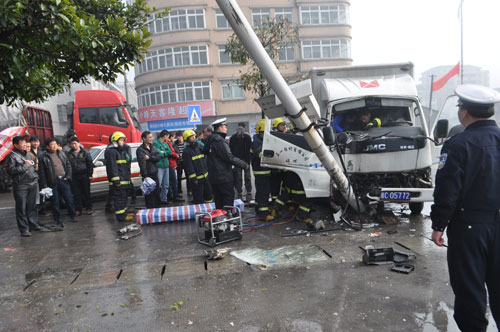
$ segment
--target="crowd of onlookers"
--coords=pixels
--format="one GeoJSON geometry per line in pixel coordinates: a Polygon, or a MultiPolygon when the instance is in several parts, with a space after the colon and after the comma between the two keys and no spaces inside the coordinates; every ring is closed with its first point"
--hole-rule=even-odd
{"type": "MultiPolygon", "coordinates": [[[[64,143],[56,138],[47,138],[42,146],[38,136],[19,136],[12,138],[13,149],[6,160],[5,169],[11,178],[16,206],[16,217],[19,230],[23,237],[31,236],[31,231],[60,231],[64,229],[63,216],[60,211],[61,198],[66,206],[70,222],[78,222],[77,217],[83,214],[92,215],[93,211],[91,192],[91,183],[93,178],[94,166],[90,153],[80,142],[75,131],[69,130],[66,134],[64,143]],[[54,223],[44,225],[39,222],[38,216],[53,216],[54,223]]],[[[151,178],[155,183],[155,189],[151,192],[144,192],[147,209],[183,202],[182,180],[186,179],[187,196],[192,198],[191,203],[213,202],[212,190],[207,180],[207,158],[204,153],[204,144],[213,132],[213,128],[209,126],[202,131],[191,130],[172,132],[163,130],[153,138],[153,133],[146,131],[142,133],[142,144],[137,150],[137,157],[142,179],[151,178]]],[[[121,149],[125,158],[112,161],[128,173],[128,180],[114,181],[110,174],[113,170],[105,159],[110,188],[106,208],[122,212],[123,208],[117,208],[117,202],[113,195],[115,189],[126,190],[125,204],[118,204],[127,206],[127,197],[131,197],[131,205],[135,204],[136,192],[131,180],[131,167],[132,161],[131,150],[123,135],[121,149]]],[[[237,131],[228,142],[233,154],[249,164],[251,139],[242,122],[237,131]]],[[[235,192],[242,199],[243,170],[235,167],[233,171],[235,192]]],[[[249,167],[244,172],[246,198],[250,200],[252,189],[249,167]]],[[[106,156],[110,155],[108,151],[120,145],[111,139],[106,149],[106,156]]],[[[120,216],[119,220],[127,220],[120,216]]],[[[131,214],[122,213],[127,217],[131,214]]]]}

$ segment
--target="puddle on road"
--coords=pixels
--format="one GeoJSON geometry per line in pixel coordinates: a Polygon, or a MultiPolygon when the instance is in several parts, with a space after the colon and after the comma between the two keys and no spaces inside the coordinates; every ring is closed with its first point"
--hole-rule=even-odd
{"type": "Polygon", "coordinates": [[[229,254],[247,263],[252,265],[283,268],[297,266],[304,266],[308,264],[324,261],[329,259],[321,247],[310,244],[305,245],[287,246],[271,249],[267,249],[251,248],[237,251],[233,251],[229,254]]]}
{"type": "MultiPolygon", "coordinates": [[[[453,317],[453,308],[448,307],[447,303],[440,301],[436,308],[429,306],[429,313],[415,313],[415,320],[418,326],[421,327],[423,332],[459,332],[458,326],[456,324],[453,317]]],[[[495,323],[489,311],[486,316],[489,321],[487,332],[491,332],[498,331],[495,323]]]]}

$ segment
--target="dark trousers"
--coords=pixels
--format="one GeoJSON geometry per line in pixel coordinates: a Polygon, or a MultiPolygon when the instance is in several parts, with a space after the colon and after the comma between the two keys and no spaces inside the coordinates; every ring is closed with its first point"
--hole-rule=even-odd
{"type": "Polygon", "coordinates": [[[39,184],[35,183],[30,185],[23,185],[17,188],[14,188],[13,192],[15,201],[16,215],[17,224],[20,232],[23,233],[40,227],[38,223],[38,213],[36,205],[36,198],[38,194],[38,185],[39,184]]]}
{"type": "Polygon", "coordinates": [[[74,174],[72,179],[70,183],[72,192],[73,193],[74,203],[76,211],[81,211],[84,206],[87,210],[92,209],[92,204],[90,192],[90,180],[87,174],[74,174]]]}
{"type": "Polygon", "coordinates": [[[284,173],[279,170],[272,170],[271,173],[271,195],[273,199],[273,200],[277,198],[279,196],[282,185],[282,183],[284,179],[284,173]]]}
{"type": "MultiPolygon", "coordinates": [[[[176,168],[177,174],[177,189],[178,193],[182,193],[182,174],[184,170],[184,175],[186,175],[183,163],[178,163],[177,170],[176,168]]],[[[191,191],[191,182],[186,179],[186,186],[188,191],[191,191]]]]}
{"type": "Polygon", "coordinates": [[[159,185],[158,176],[157,174],[153,175],[149,174],[148,176],[157,183],[154,191],[149,194],[144,196],[145,198],[146,208],[150,209],[152,208],[156,208],[160,207],[160,197],[161,189],[159,185]]]}
{"type": "Polygon", "coordinates": [[[175,199],[178,193],[177,186],[177,182],[176,171],[174,167],[169,167],[169,184],[168,199],[173,200],[175,199]]]}
{"type": "Polygon", "coordinates": [[[269,198],[271,190],[271,175],[259,175],[255,174],[255,185],[256,189],[255,200],[255,206],[256,212],[258,216],[265,216],[269,214],[269,198]]]}
{"type": "Polygon", "coordinates": [[[112,197],[115,213],[116,220],[120,222],[125,221],[126,213],[126,207],[129,193],[129,189],[130,189],[128,185],[124,185],[119,187],[114,186],[110,186],[110,193],[112,197]]]}
{"type": "Polygon", "coordinates": [[[60,215],[60,198],[63,198],[67,206],[68,211],[71,217],[75,217],[75,212],[73,198],[71,191],[70,185],[68,181],[63,179],[56,179],[56,185],[52,188],[53,192],[52,201],[52,210],[53,218],[56,224],[62,224],[62,219],[60,215]]]}
{"type": "Polygon", "coordinates": [[[234,195],[233,182],[226,182],[224,183],[211,184],[213,194],[215,203],[216,209],[221,209],[225,206],[234,206],[234,195]]]}
{"type": "Polygon", "coordinates": [[[210,184],[207,180],[203,178],[204,179],[198,179],[196,184],[193,182],[191,182],[191,186],[193,197],[193,203],[196,204],[209,203],[213,201],[212,196],[212,190],[210,184]]]}
{"type": "Polygon", "coordinates": [[[500,223],[483,224],[460,222],[451,222],[448,229],[448,250],[447,254],[450,279],[450,283],[455,294],[454,318],[461,331],[486,331],[488,321],[485,317],[486,309],[486,294],[485,283],[488,290],[490,309],[497,325],[500,326],[500,223]]]}
{"type": "MultiPolygon", "coordinates": [[[[128,192],[128,196],[132,199],[131,200],[130,204],[133,205],[136,203],[137,196],[136,189],[131,182],[128,192]]],[[[113,203],[113,196],[112,191],[114,187],[115,186],[109,186],[109,189],[107,197],[106,208],[111,208],[113,203]]]]}
{"type": "Polygon", "coordinates": [[[286,205],[289,201],[293,201],[298,204],[298,208],[297,217],[303,219],[309,218],[311,211],[312,206],[311,201],[307,199],[304,188],[301,181],[299,176],[292,172],[285,172],[284,177],[283,186],[277,199],[275,199],[275,208],[278,210],[282,210],[286,205]]]}
{"type": "Polygon", "coordinates": [[[233,170],[234,186],[237,193],[241,196],[242,194],[243,181],[242,174],[243,171],[244,175],[244,182],[247,196],[248,194],[249,196],[252,192],[251,173],[251,167],[245,168],[247,169],[242,169],[234,166],[233,170]]]}

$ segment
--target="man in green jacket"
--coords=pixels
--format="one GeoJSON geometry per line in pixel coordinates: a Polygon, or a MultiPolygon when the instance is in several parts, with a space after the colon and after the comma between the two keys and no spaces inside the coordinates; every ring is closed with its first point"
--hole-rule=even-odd
{"type": "Polygon", "coordinates": [[[169,186],[169,162],[168,157],[172,155],[172,152],[169,146],[166,142],[169,136],[169,132],[166,130],[162,130],[158,136],[158,140],[155,140],[153,144],[160,153],[161,159],[157,164],[158,168],[158,175],[159,185],[161,189],[160,198],[162,204],[167,204],[167,197],[169,186]]]}

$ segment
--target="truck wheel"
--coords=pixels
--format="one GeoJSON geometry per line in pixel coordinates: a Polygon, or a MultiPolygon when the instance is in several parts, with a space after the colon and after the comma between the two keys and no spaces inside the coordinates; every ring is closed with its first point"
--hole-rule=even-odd
{"type": "Polygon", "coordinates": [[[419,202],[417,203],[409,203],[409,207],[411,212],[411,215],[416,215],[420,214],[423,209],[424,205],[424,203],[423,202],[419,202]]]}

